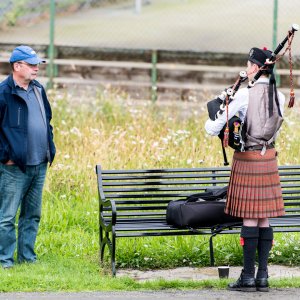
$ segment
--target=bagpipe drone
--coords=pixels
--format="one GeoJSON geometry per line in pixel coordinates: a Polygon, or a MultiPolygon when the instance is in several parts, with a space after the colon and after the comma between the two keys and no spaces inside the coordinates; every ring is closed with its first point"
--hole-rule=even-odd
{"type": "MultiPolygon", "coordinates": [[[[223,156],[224,156],[224,165],[228,165],[225,148],[229,146],[234,149],[240,151],[244,151],[245,134],[243,128],[243,124],[241,120],[238,116],[233,116],[230,120],[228,117],[228,105],[235,99],[235,95],[242,83],[246,81],[248,78],[246,71],[241,71],[238,78],[233,85],[226,89],[218,96],[214,99],[208,102],[207,106],[209,118],[213,121],[217,119],[225,113],[226,115],[226,123],[218,136],[221,140],[223,156]]],[[[288,31],[287,35],[281,43],[279,43],[275,50],[272,52],[264,48],[263,50],[267,58],[265,60],[254,77],[253,80],[248,82],[247,88],[253,87],[258,79],[265,73],[271,75],[270,80],[269,99],[273,99],[274,91],[277,101],[277,94],[275,77],[273,71],[275,63],[289,51],[290,79],[290,99],[288,107],[293,107],[295,99],[293,84],[292,69],[292,62],[291,47],[294,35],[295,32],[299,30],[299,26],[297,24],[293,24],[291,30],[288,31]],[[287,42],[288,44],[282,55],[278,55],[284,47],[287,42]]],[[[250,58],[254,51],[258,51],[258,48],[251,48],[249,55],[250,58]]],[[[270,103],[270,108],[269,112],[271,116],[273,110],[272,106],[273,104],[273,100],[270,103]]]]}

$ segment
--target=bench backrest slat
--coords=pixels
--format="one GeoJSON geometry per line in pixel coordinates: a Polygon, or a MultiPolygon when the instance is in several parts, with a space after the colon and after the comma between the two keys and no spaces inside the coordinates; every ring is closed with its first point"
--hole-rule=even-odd
{"type": "Polygon", "coordinates": [[[132,193],[139,192],[137,193],[150,192],[165,192],[188,191],[197,191],[202,190],[207,188],[207,184],[205,187],[204,185],[202,189],[199,188],[199,185],[195,185],[197,186],[191,186],[187,187],[183,186],[177,187],[178,186],[166,187],[157,187],[137,188],[104,188],[104,190],[106,193],[117,192],[128,193],[132,193]]]}
{"type": "MultiPolygon", "coordinates": [[[[118,182],[123,182],[128,184],[132,184],[134,183],[138,185],[139,184],[159,184],[157,183],[164,184],[168,184],[173,182],[175,181],[165,181],[165,182],[161,179],[185,179],[194,178],[192,179],[199,178],[210,179],[225,178],[229,178],[230,174],[229,173],[225,174],[218,174],[211,173],[209,174],[197,174],[197,176],[193,174],[189,174],[181,175],[183,174],[175,175],[160,175],[138,176],[103,176],[102,179],[104,181],[104,185],[106,185],[105,181],[109,182],[110,181],[117,181],[117,182],[113,183],[113,182],[109,183],[112,185],[118,185],[118,182]],[[136,182],[136,180],[141,180],[143,179],[148,181],[144,181],[136,182]],[[159,179],[159,181],[151,181],[149,180],[154,180],[152,179],[159,179]],[[134,180],[134,182],[125,182],[128,180],[134,180]]],[[[282,182],[291,182],[289,181],[295,182],[300,181],[300,177],[293,177],[297,175],[295,174],[290,174],[289,177],[280,176],[282,182]]]]}
{"type": "Polygon", "coordinates": [[[113,200],[120,199],[153,199],[152,203],[153,202],[156,202],[156,198],[160,199],[163,198],[184,198],[190,195],[191,194],[183,193],[176,193],[160,194],[162,193],[154,194],[145,194],[141,193],[143,194],[134,194],[136,195],[130,194],[106,194],[106,198],[109,199],[115,199],[113,200]]]}
{"type": "Polygon", "coordinates": [[[96,168],[100,168],[103,175],[104,174],[118,174],[116,175],[125,174],[138,174],[165,173],[186,173],[207,172],[230,172],[230,168],[228,167],[222,167],[202,168],[181,168],[161,169],[135,169],[129,170],[131,169],[111,170],[107,170],[101,169],[101,165],[97,165],[96,168]]]}
{"type": "Polygon", "coordinates": [[[293,190],[289,190],[287,189],[295,188],[297,189],[293,192],[295,193],[298,192],[299,194],[299,190],[300,184],[281,184],[282,189],[286,189],[287,191],[288,192],[293,190]]]}
{"type": "Polygon", "coordinates": [[[207,173],[201,174],[196,173],[190,174],[185,173],[183,174],[178,174],[158,175],[142,175],[136,176],[138,175],[132,176],[102,176],[103,180],[108,180],[117,181],[115,180],[121,181],[125,180],[124,181],[128,180],[129,181],[139,179],[143,180],[147,180],[160,179],[158,180],[167,179],[173,179],[190,178],[194,178],[192,179],[199,178],[213,178],[211,177],[218,178],[225,178],[230,176],[230,173],[223,174],[215,173],[217,174],[212,173],[206,174],[207,173]]]}

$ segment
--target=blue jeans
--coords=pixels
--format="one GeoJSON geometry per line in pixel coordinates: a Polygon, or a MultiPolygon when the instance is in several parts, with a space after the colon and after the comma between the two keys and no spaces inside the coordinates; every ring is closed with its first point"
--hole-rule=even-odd
{"type": "Polygon", "coordinates": [[[33,262],[37,259],[34,251],[34,247],[41,215],[42,198],[42,194],[47,168],[47,162],[36,166],[27,166],[25,174],[15,165],[5,165],[0,162],[0,262],[3,267],[8,267],[13,265],[14,261],[14,253],[16,246],[16,230],[15,225],[18,208],[20,207],[20,212],[18,222],[18,234],[17,257],[18,262],[33,262]]]}

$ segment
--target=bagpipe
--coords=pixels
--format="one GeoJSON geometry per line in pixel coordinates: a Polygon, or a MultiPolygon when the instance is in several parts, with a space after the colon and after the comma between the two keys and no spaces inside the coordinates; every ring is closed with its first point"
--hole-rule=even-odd
{"type": "MultiPolygon", "coordinates": [[[[224,166],[229,165],[226,155],[225,148],[229,146],[234,149],[240,151],[244,151],[245,137],[245,133],[243,129],[243,123],[239,117],[235,115],[230,120],[228,117],[228,108],[230,103],[235,99],[235,95],[239,89],[243,82],[247,81],[249,74],[245,71],[241,71],[238,77],[233,85],[227,88],[218,96],[214,99],[208,102],[207,106],[209,118],[213,121],[217,119],[226,112],[226,123],[218,136],[221,139],[222,149],[224,160],[224,166]]],[[[292,66],[292,62],[291,47],[294,33],[299,30],[299,25],[293,24],[291,29],[288,32],[286,36],[273,52],[270,51],[270,55],[259,69],[252,80],[248,82],[248,89],[253,87],[262,74],[266,73],[271,75],[270,83],[274,84],[276,98],[277,97],[276,84],[275,78],[273,72],[273,68],[275,64],[280,58],[284,56],[287,51],[289,51],[290,79],[290,100],[288,106],[290,108],[294,106],[295,97],[293,85],[292,66]],[[277,56],[284,47],[287,42],[288,44],[283,54],[277,56]]],[[[273,100],[273,90],[269,95],[273,100]]]]}

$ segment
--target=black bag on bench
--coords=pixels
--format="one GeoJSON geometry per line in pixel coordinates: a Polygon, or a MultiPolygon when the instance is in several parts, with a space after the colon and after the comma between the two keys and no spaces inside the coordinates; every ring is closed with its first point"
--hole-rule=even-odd
{"type": "Polygon", "coordinates": [[[188,196],[185,200],[178,200],[170,201],[167,207],[166,218],[168,224],[180,228],[185,228],[210,227],[226,223],[237,223],[242,222],[241,218],[234,217],[224,213],[226,200],[227,186],[222,188],[215,188],[207,189],[206,192],[196,194],[188,196]]]}

